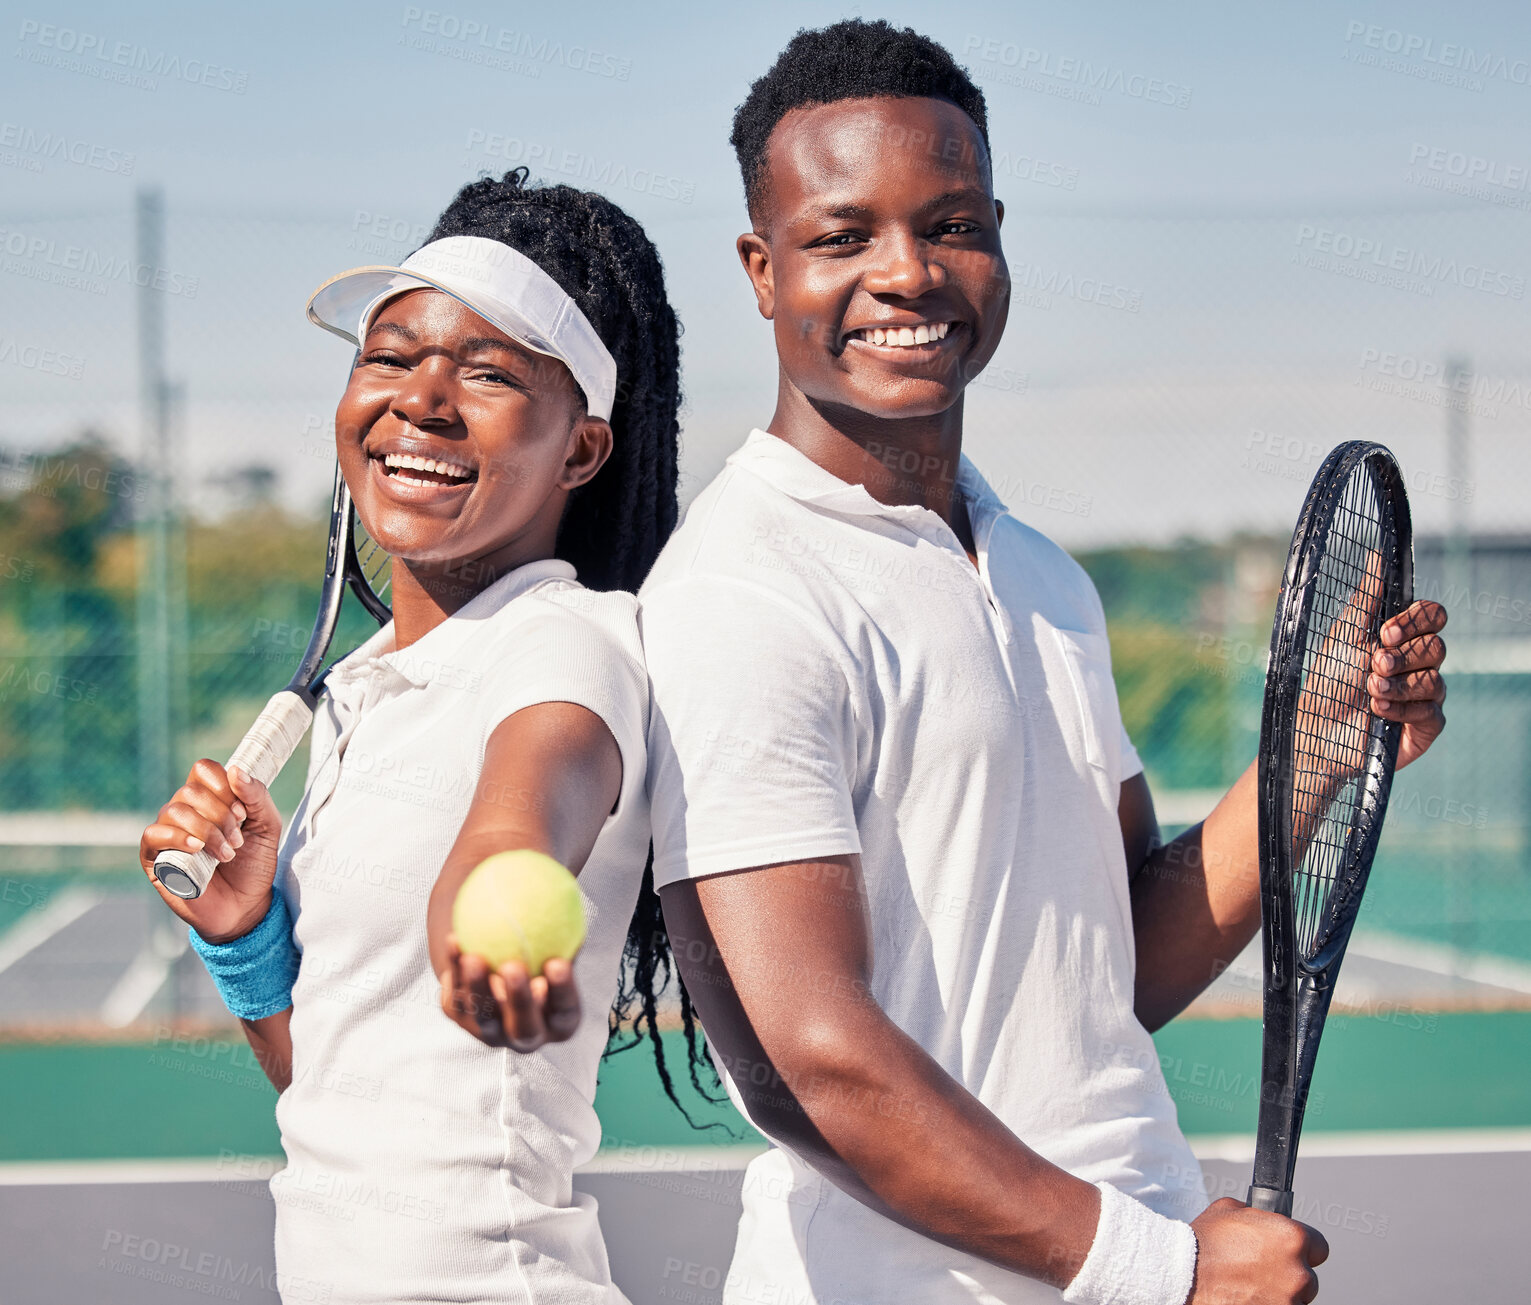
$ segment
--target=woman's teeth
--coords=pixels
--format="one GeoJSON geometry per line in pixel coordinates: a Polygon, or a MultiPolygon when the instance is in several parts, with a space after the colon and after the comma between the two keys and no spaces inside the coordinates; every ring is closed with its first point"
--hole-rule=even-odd
{"type": "Polygon", "coordinates": [[[384,465],[392,471],[393,478],[403,483],[422,486],[443,484],[442,479],[429,479],[405,474],[406,470],[422,471],[436,477],[441,477],[449,481],[458,481],[470,478],[473,474],[468,468],[438,460],[413,455],[390,453],[383,456],[384,465]]]}
{"type": "Polygon", "coordinates": [[[942,322],[919,325],[915,327],[875,328],[865,328],[851,333],[853,337],[871,344],[896,347],[907,347],[925,344],[944,339],[953,323],[942,322]]]}

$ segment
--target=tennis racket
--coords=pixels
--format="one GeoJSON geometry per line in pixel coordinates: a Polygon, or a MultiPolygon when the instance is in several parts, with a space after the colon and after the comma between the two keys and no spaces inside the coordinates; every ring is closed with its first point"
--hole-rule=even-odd
{"type": "Polygon", "coordinates": [[[1260,876],[1265,970],[1262,1087],[1250,1206],[1289,1215],[1292,1208],[1292,1179],[1304,1112],[1322,1030],[1383,825],[1402,727],[1371,714],[1366,682],[1382,625],[1413,601],[1412,523],[1401,473],[1388,449],[1357,440],[1338,446],[1327,456],[1310,487],[1293,536],[1274,620],[1258,759],[1260,876]]]}
{"type": "MultiPolygon", "coordinates": [[[[382,625],[390,618],[390,556],[367,535],[355,513],[349,491],[337,465],[324,576],[316,622],[297,670],[287,687],[273,696],[227,762],[268,787],[286,764],[311,723],[329,666],[323,665],[337,628],[345,590],[348,585],[367,611],[382,625]]],[[[169,892],[182,899],[195,899],[205,888],[219,863],[205,848],[194,854],[169,849],[158,854],[154,868],[158,881],[169,892]]]]}

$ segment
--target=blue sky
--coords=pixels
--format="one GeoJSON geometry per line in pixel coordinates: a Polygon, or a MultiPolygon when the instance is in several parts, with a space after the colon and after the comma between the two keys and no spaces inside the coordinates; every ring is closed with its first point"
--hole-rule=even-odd
{"type": "Polygon", "coordinates": [[[289,499],[307,502],[323,489],[322,427],[333,407],[346,351],[302,321],[302,305],[315,283],[348,265],[403,257],[463,180],[529,160],[545,178],[599,186],[643,221],[662,252],[685,334],[686,468],[692,490],[771,408],[776,380],[768,327],[757,318],[732,246],[746,219],[727,135],[731,111],[795,29],[855,13],[910,23],[946,44],[986,90],[1011,269],[1036,292],[1017,301],[1000,355],[969,401],[969,450],[1021,515],[1070,544],[1288,523],[1321,447],[1362,434],[1394,444],[1416,477],[1422,524],[1441,525],[1466,497],[1478,525],[1526,528],[1523,487],[1531,476],[1524,278],[1531,273],[1531,191],[1514,171],[1531,167],[1531,16],[1513,5],[1072,3],[911,6],[496,5],[267,4],[262,6],[6,4],[0,30],[0,368],[0,443],[45,446],[92,420],[131,452],[136,442],[131,287],[62,285],[55,273],[71,247],[107,260],[130,252],[134,189],[156,183],[167,196],[170,369],[185,385],[186,494],[204,502],[204,478],[243,460],[277,464],[289,499]],[[1444,488],[1442,359],[1466,354],[1483,380],[1471,397],[1476,457],[1468,485],[1444,488]],[[1081,298],[1079,284],[1117,286],[1128,310],[1081,298]],[[64,367],[26,364],[41,349],[70,360],[64,367]],[[1479,194],[1452,193],[1473,167],[1479,194]],[[1504,278],[1488,291],[1474,281],[1485,268],[1504,278]],[[1391,285],[1367,273],[1403,267],[1391,285]]]}

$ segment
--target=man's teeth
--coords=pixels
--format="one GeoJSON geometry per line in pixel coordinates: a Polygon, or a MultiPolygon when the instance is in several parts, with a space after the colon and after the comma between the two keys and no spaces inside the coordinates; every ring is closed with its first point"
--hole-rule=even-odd
{"type": "MultiPolygon", "coordinates": [[[[453,464],[414,455],[390,453],[384,456],[384,465],[390,468],[420,470],[426,471],[456,479],[466,479],[472,474],[469,469],[453,464]]],[[[427,484],[436,483],[417,478],[399,475],[398,479],[410,484],[427,484]]]]}
{"type": "Polygon", "coordinates": [[[906,347],[924,344],[944,339],[953,323],[941,322],[920,325],[915,327],[875,328],[865,328],[852,333],[855,337],[871,344],[897,347],[906,347]]]}

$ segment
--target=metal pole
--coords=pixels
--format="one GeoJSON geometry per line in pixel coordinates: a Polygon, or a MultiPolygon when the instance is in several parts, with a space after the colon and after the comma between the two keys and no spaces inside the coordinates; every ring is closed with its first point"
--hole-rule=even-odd
{"type": "Polygon", "coordinates": [[[146,811],[156,811],[174,789],[168,569],[168,385],[164,372],[164,296],[154,288],[155,270],[163,266],[163,195],[158,189],[144,188],[136,198],[136,273],[139,359],[140,443],[139,473],[143,487],[138,516],[137,632],[140,806],[146,811]]]}
{"type": "Polygon", "coordinates": [[[163,415],[167,456],[163,481],[165,497],[164,529],[166,598],[169,758],[172,785],[178,785],[186,758],[182,754],[182,742],[188,737],[190,702],[190,640],[188,605],[188,525],[183,505],[187,501],[184,468],[186,461],[186,385],[182,382],[164,382],[163,415]]]}
{"type": "MultiPolygon", "coordinates": [[[[1448,391],[1446,443],[1448,485],[1451,491],[1449,529],[1443,560],[1445,591],[1455,599],[1453,615],[1460,628],[1455,639],[1471,641],[1479,635],[1474,618],[1475,571],[1472,547],[1468,489],[1471,469],[1469,409],[1472,371],[1470,362],[1464,357],[1447,357],[1444,374],[1448,391]]],[[[1460,854],[1449,858],[1447,932],[1455,956],[1471,951],[1475,943],[1473,912],[1478,865],[1476,829],[1463,828],[1460,854]]],[[[1452,686],[1457,711],[1470,732],[1447,750],[1451,761],[1447,771],[1461,801],[1479,793],[1475,761],[1480,746],[1470,733],[1481,725],[1475,708],[1474,675],[1458,676],[1452,686]]]]}

